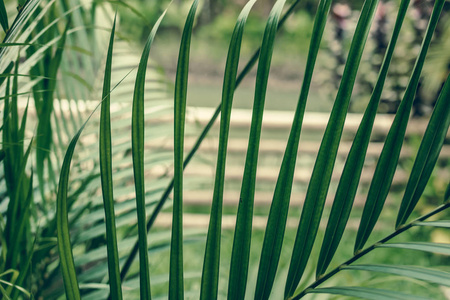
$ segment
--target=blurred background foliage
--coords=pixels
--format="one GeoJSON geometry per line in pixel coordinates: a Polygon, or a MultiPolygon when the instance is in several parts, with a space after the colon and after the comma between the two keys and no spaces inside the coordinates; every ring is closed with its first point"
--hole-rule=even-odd
{"type": "MultiPolygon", "coordinates": [[[[201,53],[201,62],[193,61],[192,80],[201,86],[206,85],[220,87],[221,72],[224,61],[223,49],[227,48],[229,35],[233,28],[236,13],[245,1],[239,0],[228,1],[220,0],[208,0],[202,2],[197,22],[194,28],[194,48],[201,53]]],[[[326,110],[334,97],[346,62],[346,57],[363,1],[336,1],[332,5],[329,21],[325,30],[325,37],[322,43],[322,50],[319,54],[318,71],[315,75],[317,80],[311,91],[316,92],[318,100],[325,103],[314,110],[326,110]]],[[[296,91],[306,57],[312,28],[311,23],[315,14],[316,2],[311,0],[304,0],[296,7],[296,11],[286,22],[277,37],[277,48],[274,54],[272,72],[278,86],[289,91],[296,91]]],[[[389,73],[389,79],[381,100],[379,113],[395,113],[404,91],[422,40],[434,2],[430,0],[413,0],[408,12],[389,73]]],[[[354,112],[362,112],[367,104],[391,34],[399,1],[392,0],[380,2],[362,60],[350,108],[354,112]]],[[[446,1],[428,56],[414,104],[413,113],[415,117],[429,115],[450,68],[449,38],[450,34],[450,2],[446,1]]],[[[119,6],[122,33],[135,42],[143,43],[151,29],[152,24],[146,20],[152,20],[159,15],[170,1],[166,0],[152,1],[132,0],[127,2],[127,6],[119,6]],[[136,18],[136,14],[128,7],[134,7],[142,14],[142,18],[136,18]]],[[[190,5],[187,1],[173,1],[172,7],[160,29],[161,33],[155,55],[170,75],[175,70],[176,53],[167,52],[168,46],[181,35],[181,20],[178,16],[186,13],[190,5]]],[[[245,35],[246,41],[243,45],[243,55],[249,55],[259,45],[262,35],[264,20],[275,1],[258,1],[248,20],[245,35]]],[[[199,99],[200,106],[205,104],[199,99]]]]}

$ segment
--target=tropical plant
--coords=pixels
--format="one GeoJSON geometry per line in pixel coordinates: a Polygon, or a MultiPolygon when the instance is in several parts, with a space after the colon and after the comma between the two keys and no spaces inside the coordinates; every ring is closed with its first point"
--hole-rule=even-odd
{"type": "MultiPolygon", "coordinates": [[[[91,66],[80,58],[63,57],[72,22],[76,22],[87,41],[96,41],[98,37],[85,25],[87,14],[94,18],[100,4],[96,2],[87,10],[68,1],[60,1],[71,19],[60,33],[52,20],[59,14],[53,0],[42,6],[38,0],[27,0],[9,29],[4,2],[0,0],[1,24],[7,34],[0,50],[0,86],[4,94],[1,158],[4,166],[5,195],[2,199],[1,272],[0,291],[5,298],[19,299],[19,292],[28,297],[30,293],[50,299],[60,297],[64,292],[67,299],[122,298],[150,299],[157,283],[150,283],[149,258],[163,248],[170,248],[169,277],[158,281],[167,283],[169,299],[185,299],[186,273],[183,269],[183,246],[190,241],[201,241],[201,235],[194,231],[188,232],[183,227],[183,170],[193,157],[219,115],[221,119],[214,191],[201,276],[193,275],[200,283],[200,299],[216,299],[219,295],[222,211],[228,138],[234,91],[258,61],[252,120],[236,222],[226,297],[241,300],[246,296],[258,156],[269,71],[277,32],[300,1],[294,1],[282,16],[286,0],[277,0],[269,16],[261,46],[238,75],[238,67],[245,24],[255,0],[248,2],[238,17],[231,39],[224,76],[222,101],[188,154],[184,157],[185,127],[191,35],[199,1],[194,0],[186,19],[180,46],[173,105],[158,100],[167,98],[164,80],[148,63],[152,44],[167,10],[156,20],[143,50],[134,81],[113,67],[115,59],[128,54],[116,50],[116,21],[114,17],[106,58],[101,97],[96,106],[85,100],[96,94],[80,93],[62,78],[67,99],[75,99],[76,106],[64,111],[61,86],[54,84],[57,76],[67,75],[83,86],[90,86],[94,79],[64,68],[70,67],[89,72],[93,61],[99,65],[102,56],[94,49],[88,56],[91,66]],[[150,180],[145,171],[152,166],[167,163],[169,155],[163,151],[149,154],[148,145],[168,133],[173,133],[173,178],[150,180]],[[29,106],[25,107],[19,123],[20,83],[23,91],[32,93],[38,118],[35,137],[24,152],[25,129],[29,106]],[[172,231],[149,231],[162,209],[167,206],[172,189],[172,231]],[[152,119],[169,111],[173,108],[173,132],[164,123],[151,123],[152,119]],[[52,128],[67,125],[69,118],[74,131],[55,129],[58,142],[52,140],[52,128]],[[81,102],[93,112],[82,123],[81,102]],[[29,163],[29,156],[35,144],[36,163],[29,163]],[[32,170],[28,175],[26,169],[35,166],[37,175],[37,184],[32,170]],[[66,148],[63,160],[59,162],[61,147],[66,148]],[[59,103],[60,111],[56,113],[53,103],[59,103]],[[48,28],[52,28],[53,35],[44,35],[48,28]],[[99,121],[94,113],[101,106],[99,121]],[[67,112],[81,114],[64,117],[67,112]],[[23,75],[30,80],[18,81],[23,75]],[[128,82],[135,88],[131,93],[128,82]]],[[[347,62],[309,183],[287,272],[284,295],[271,295],[275,298],[298,299],[313,293],[335,294],[370,299],[423,299],[403,292],[359,286],[325,286],[344,270],[379,272],[449,286],[450,273],[434,268],[400,265],[358,264],[371,253],[389,248],[415,250],[450,255],[449,244],[415,241],[407,243],[390,242],[415,226],[450,228],[448,220],[427,221],[450,208],[450,184],[447,188],[443,203],[413,221],[409,219],[427,184],[445,141],[450,122],[450,79],[448,75],[424,134],[399,207],[395,230],[375,243],[366,246],[384,206],[395,173],[419,79],[433,34],[445,1],[437,0],[404,96],[387,136],[369,189],[354,246],[354,255],[328,270],[340,242],[353,206],[378,106],[409,1],[401,0],[394,29],[372,94],[349,153],[336,192],[315,270],[317,278],[311,282],[303,280],[317,236],[357,72],[378,1],[366,0],[363,6],[348,55],[347,62]]],[[[297,107],[273,196],[262,246],[254,299],[269,299],[278,274],[300,137],[307,99],[331,1],[320,0],[315,17],[307,62],[297,107]]],[[[89,51],[74,47],[75,51],[84,54],[89,51]]]]}

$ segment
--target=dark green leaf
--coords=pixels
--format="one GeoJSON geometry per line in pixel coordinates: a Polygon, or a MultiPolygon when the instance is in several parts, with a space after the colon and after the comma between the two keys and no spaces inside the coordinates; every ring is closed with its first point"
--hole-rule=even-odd
{"type": "Polygon", "coordinates": [[[0,23],[5,33],[7,32],[9,28],[7,12],[5,7],[4,2],[3,0],[0,0],[0,23]]]}
{"type": "Polygon", "coordinates": [[[277,269],[283,241],[291,192],[300,136],[305,108],[316,60],[330,7],[332,1],[319,1],[318,10],[316,14],[305,72],[301,90],[288,141],[279,173],[268,218],[260,261],[256,287],[256,293],[257,297],[263,297],[267,298],[271,292],[277,269]]]}
{"type": "Polygon", "coordinates": [[[152,43],[157,31],[166,11],[164,11],[155,24],[147,40],[139,64],[138,72],[136,77],[133,101],[132,116],[132,148],[133,168],[135,185],[138,228],[139,258],[140,282],[140,299],[151,299],[150,279],[148,255],[147,233],[146,226],[145,193],[144,166],[144,132],[145,128],[144,111],[144,91],[145,81],[148,59],[152,43]]]}
{"type": "MultiPolygon", "coordinates": [[[[216,299],[218,291],[220,256],[221,231],[223,194],[224,188],[227,147],[230,122],[231,111],[234,93],[236,85],[236,80],[243,32],[247,19],[249,13],[256,0],[252,0],[247,3],[238,18],[234,29],[229,48],[226,65],[222,92],[221,115],[219,144],[213,197],[205,253],[202,276],[200,299],[216,299]]],[[[237,299],[242,298],[236,295],[240,286],[245,285],[245,280],[241,279],[241,275],[245,275],[241,269],[235,272],[232,259],[231,266],[228,297],[232,299],[237,299]]],[[[241,267],[240,261],[238,266],[241,267]]]]}
{"type": "Polygon", "coordinates": [[[51,60],[51,62],[48,68],[48,77],[54,80],[46,80],[48,89],[43,94],[43,99],[42,110],[39,114],[39,119],[36,136],[36,169],[41,196],[45,203],[46,198],[44,191],[44,186],[46,185],[44,175],[44,168],[46,160],[49,164],[50,162],[48,158],[52,141],[51,115],[53,111],[54,93],[56,86],[56,79],[64,48],[69,27],[69,22],[64,31],[59,39],[58,45],[54,56],[51,60]]]}
{"type": "Polygon", "coordinates": [[[80,295],[74,262],[70,237],[68,221],[67,196],[68,191],[70,166],[76,144],[86,124],[86,122],[73,138],[70,143],[66,152],[60,174],[60,178],[58,187],[57,200],[56,221],[57,219],[57,238],[61,270],[67,298],[69,300],[81,300],[80,295]]]}
{"type": "Polygon", "coordinates": [[[351,95],[355,81],[356,75],[375,10],[378,0],[372,0],[365,2],[359,19],[349,52],[343,75],[338,92],[321,144],[308,188],[300,220],[290,264],[288,274],[285,290],[285,298],[290,297],[294,292],[303,274],[314,243],[322,214],[333,170],[351,95]]]}
{"type": "Polygon", "coordinates": [[[101,110],[99,136],[99,143],[100,169],[102,192],[105,215],[106,236],[109,282],[109,286],[111,299],[118,300],[122,299],[122,293],[119,266],[119,257],[118,253],[116,229],[114,206],[112,168],[111,137],[110,102],[111,76],[111,69],[116,19],[115,17],[111,33],[107,55],[103,87],[101,110]]]}
{"type": "Polygon", "coordinates": [[[276,34],[281,13],[286,0],[279,0],[275,4],[271,11],[265,28],[258,65],[251,125],[243,177],[240,194],[239,205],[237,215],[230,270],[230,280],[228,290],[228,299],[242,299],[245,294],[247,279],[250,249],[250,244],[252,227],[253,209],[257,166],[263,114],[269,73],[276,34]]]}
{"type": "Polygon", "coordinates": [[[184,299],[183,258],[183,168],[184,146],[184,137],[185,115],[187,92],[190,46],[192,30],[196,11],[198,4],[198,0],[194,0],[187,17],[183,32],[179,53],[176,76],[174,102],[174,179],[173,202],[172,234],[170,256],[169,291],[169,299],[173,300],[177,299],[180,300],[184,299]]]}
{"type": "Polygon", "coordinates": [[[369,190],[360,225],[358,231],[354,249],[355,253],[363,248],[371,233],[378,219],[383,207],[391,185],[397,165],[400,152],[403,142],[410,113],[422,69],[432,36],[444,4],[445,0],[437,0],[435,4],[422,46],[404,96],[388,134],[375,171],[369,190]]]}
{"type": "MultiPolygon", "coordinates": [[[[201,144],[214,124],[221,111],[221,105],[220,103],[197,139],[194,145],[188,153],[184,161],[183,167],[187,166],[199,148],[201,144]]],[[[167,186],[158,203],[147,222],[147,232],[152,227],[158,215],[163,208],[172,191],[174,184],[174,179],[172,179],[167,186]]],[[[237,88],[245,77],[251,70],[258,59],[260,51],[259,48],[252,56],[240,73],[236,81],[236,86],[237,88]]],[[[136,242],[122,268],[121,277],[123,279],[130,269],[132,263],[138,251],[138,245],[136,242]]],[[[286,13],[284,14],[279,23],[278,31],[290,15],[295,11],[295,7],[301,2],[297,0],[293,3],[292,3],[286,13]]]]}
{"type": "Polygon", "coordinates": [[[28,222],[30,220],[23,218],[28,212],[29,202],[31,198],[29,186],[29,179],[25,171],[33,140],[32,139],[23,157],[20,157],[20,165],[18,166],[15,181],[17,189],[8,205],[7,216],[8,217],[5,229],[8,239],[8,249],[6,258],[7,268],[16,268],[17,256],[19,253],[19,246],[22,241],[19,237],[24,235],[20,234],[25,226],[24,222],[28,222]]]}
{"type": "Polygon", "coordinates": [[[338,186],[325,233],[318,261],[316,273],[317,277],[325,272],[333,257],[339,244],[347,223],[354,201],[364,163],[377,110],[394,50],[406,13],[410,0],[402,0],[399,7],[397,17],[392,36],[387,49],[378,77],[377,82],[355,137],[344,167],[338,186]]]}
{"type": "Polygon", "coordinates": [[[416,157],[406,188],[401,204],[397,218],[396,227],[404,224],[417,204],[424,190],[433,170],[445,140],[446,134],[450,124],[450,74],[447,79],[436,103],[431,117],[416,157]]]}

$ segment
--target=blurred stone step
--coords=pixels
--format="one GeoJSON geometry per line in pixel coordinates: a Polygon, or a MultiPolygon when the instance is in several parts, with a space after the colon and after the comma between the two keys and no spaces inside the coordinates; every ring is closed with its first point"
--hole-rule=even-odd
{"type": "MultiPolygon", "coordinates": [[[[184,172],[185,176],[189,178],[206,178],[213,180],[215,176],[215,169],[211,166],[189,165],[184,172]]],[[[274,182],[277,180],[279,169],[265,166],[257,168],[257,181],[274,182]]],[[[242,165],[235,165],[227,168],[225,172],[225,181],[241,181],[243,176],[244,166],[242,165]]],[[[310,179],[312,171],[311,169],[297,168],[294,174],[294,182],[303,183],[308,183],[310,179]]],[[[157,177],[167,176],[172,174],[172,170],[165,168],[156,168],[156,167],[146,172],[146,176],[157,177]]],[[[405,171],[398,169],[394,175],[393,184],[407,183],[408,175],[405,171]]],[[[369,183],[371,182],[375,168],[372,167],[363,169],[360,181],[362,183],[369,183]]],[[[332,180],[336,181],[340,179],[341,175],[341,170],[337,171],[335,170],[332,175],[332,180]]],[[[441,171],[443,176],[448,176],[445,171],[441,171]]]]}
{"type": "MultiPolygon", "coordinates": [[[[271,139],[263,139],[260,143],[260,155],[273,154],[283,155],[286,147],[286,141],[271,139]]],[[[231,138],[228,143],[228,153],[241,153],[245,155],[248,145],[248,140],[241,138],[231,138]]],[[[304,154],[312,155],[316,155],[320,146],[320,141],[300,141],[298,153],[298,157],[304,154]]],[[[216,153],[218,150],[218,139],[214,138],[207,138],[202,144],[199,149],[199,152],[212,153],[216,153]]],[[[371,156],[378,157],[382,150],[384,143],[376,142],[370,142],[367,151],[367,156],[371,156]]],[[[418,153],[416,149],[407,145],[403,145],[400,155],[401,158],[414,156],[418,153]]],[[[345,156],[349,153],[352,143],[351,141],[342,141],[338,149],[338,155],[345,156]]],[[[149,148],[155,148],[167,150],[173,150],[173,143],[163,143],[160,145],[148,145],[149,148]]],[[[446,159],[450,158],[450,145],[444,145],[440,154],[440,159],[446,158],[446,159]]],[[[192,137],[187,137],[185,140],[185,149],[191,149],[196,141],[196,138],[192,137]]]]}
{"type": "MultiPolygon", "coordinates": [[[[184,191],[183,198],[184,203],[188,205],[210,206],[212,201],[213,192],[206,190],[190,190],[188,191],[184,191]]],[[[272,202],[273,192],[265,192],[257,191],[255,194],[254,204],[257,206],[270,206],[272,202]]],[[[232,207],[233,206],[237,207],[239,200],[240,195],[239,191],[225,191],[223,199],[223,205],[232,207]]],[[[305,194],[295,192],[291,194],[290,207],[300,207],[303,205],[305,198],[305,194]]],[[[358,207],[362,207],[365,203],[366,199],[365,195],[356,195],[354,202],[354,206],[358,207]]],[[[326,205],[331,205],[334,198],[334,194],[329,193],[329,194],[326,200],[326,205]]]]}
{"type": "MultiPolygon", "coordinates": [[[[184,213],[183,216],[183,228],[202,228],[207,229],[209,224],[209,218],[210,218],[208,214],[198,214],[184,213]]],[[[171,228],[172,220],[172,213],[160,213],[157,218],[155,222],[155,226],[167,228],[171,228]]],[[[222,229],[226,229],[231,230],[235,228],[236,219],[235,215],[222,215],[222,229]]],[[[267,217],[263,216],[253,216],[253,229],[265,230],[267,222],[267,217]]],[[[299,218],[292,217],[288,217],[286,226],[289,228],[297,228],[299,223],[299,218]]],[[[353,219],[349,219],[346,229],[357,230],[359,225],[359,220],[353,219]]],[[[320,228],[325,229],[327,224],[327,219],[322,219],[320,223],[320,228]]],[[[384,226],[388,226],[382,222],[377,223],[377,228],[384,226]]]]}

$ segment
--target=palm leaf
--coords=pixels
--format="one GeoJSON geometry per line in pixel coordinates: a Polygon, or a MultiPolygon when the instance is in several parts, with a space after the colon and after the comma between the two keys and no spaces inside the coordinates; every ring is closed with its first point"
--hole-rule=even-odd
{"type": "Polygon", "coordinates": [[[186,20],[181,41],[176,76],[174,102],[174,184],[173,207],[172,230],[172,236],[170,256],[169,298],[170,299],[184,299],[183,268],[183,210],[183,173],[184,139],[185,116],[189,62],[190,47],[191,35],[196,11],[198,4],[198,0],[194,0],[186,20]]]}
{"type": "Polygon", "coordinates": [[[101,109],[99,143],[101,148],[99,148],[102,188],[102,192],[104,204],[107,242],[108,255],[109,285],[112,299],[122,299],[122,293],[119,266],[119,259],[117,247],[117,239],[115,219],[113,189],[111,147],[111,131],[110,108],[111,71],[114,37],[116,22],[115,18],[112,28],[105,71],[101,109]]]}
{"type": "Polygon", "coordinates": [[[5,5],[3,0],[0,0],[0,23],[5,33],[7,32],[9,28],[7,12],[6,11],[5,5]]]}
{"type": "Polygon", "coordinates": [[[352,209],[362,170],[377,110],[392,57],[406,13],[409,4],[409,0],[403,0],[399,7],[396,21],[392,35],[378,77],[377,82],[366,110],[353,142],[341,175],[333,203],[319,256],[318,261],[316,276],[319,276],[325,272],[333,257],[343,234],[352,209]]]}
{"type": "Polygon", "coordinates": [[[378,0],[365,2],[352,42],[341,82],[331,114],[321,144],[308,188],[302,213],[291,258],[285,290],[285,298],[291,296],[294,292],[303,274],[313,246],[322,214],[333,170],[339,144],[354,83],[364,47],[378,0]]]}
{"type": "Polygon", "coordinates": [[[385,248],[396,248],[412,250],[430,252],[445,255],[450,255],[450,245],[448,244],[441,243],[423,242],[407,242],[403,243],[390,243],[379,245],[376,247],[385,248]]]}
{"type": "MultiPolygon", "coordinates": [[[[321,293],[339,295],[354,297],[362,299],[378,300],[385,299],[408,300],[423,300],[427,299],[427,298],[406,294],[400,293],[396,291],[392,291],[372,288],[360,287],[333,287],[331,288],[323,288],[315,289],[308,292],[311,293],[321,293]]],[[[294,300],[298,298],[293,298],[294,300]]]]}
{"type": "Polygon", "coordinates": [[[253,208],[259,147],[267,85],[274,44],[275,38],[280,17],[285,1],[277,1],[273,7],[268,19],[264,33],[259,59],[251,124],[247,152],[238,208],[230,271],[230,279],[233,278],[230,282],[229,287],[229,299],[240,298],[244,298],[247,279],[251,232],[252,228],[253,208]]]}
{"type": "Polygon", "coordinates": [[[438,99],[428,125],[416,158],[402,201],[396,223],[396,227],[404,224],[412,212],[419,200],[431,175],[444,142],[450,123],[450,74],[446,81],[438,99]]]}
{"type": "Polygon", "coordinates": [[[71,141],[68,148],[62,165],[58,189],[57,200],[57,209],[56,213],[57,221],[57,237],[61,268],[67,299],[72,300],[81,299],[78,284],[73,257],[71,242],[70,241],[68,213],[67,206],[67,196],[69,181],[70,164],[73,156],[76,144],[86,123],[85,123],[71,141]]]}
{"type": "Polygon", "coordinates": [[[392,125],[386,138],[369,190],[361,221],[356,238],[354,250],[356,252],[363,248],[371,233],[377,221],[386,200],[398,162],[400,151],[402,146],[411,109],[421,72],[433,33],[436,26],[445,1],[437,1],[434,6],[433,10],[423,43],[407,88],[392,125]]]}
{"type": "Polygon", "coordinates": [[[315,64],[331,3],[331,1],[320,1],[314,23],[312,37],[302,86],[289,138],[278,177],[268,218],[261,256],[256,288],[257,293],[269,297],[270,293],[276,273],[282,245],[286,223],[296,161],[300,135],[305,108],[315,64]]]}
{"type": "Polygon", "coordinates": [[[430,226],[435,227],[450,228],[450,220],[444,220],[440,221],[436,221],[420,222],[415,222],[414,225],[417,226],[430,226]]]}
{"type": "Polygon", "coordinates": [[[147,233],[145,224],[146,220],[145,199],[144,166],[144,89],[145,77],[147,68],[148,58],[153,40],[160,24],[165,14],[165,11],[156,22],[149,36],[140,60],[138,72],[135,83],[135,87],[133,101],[132,128],[132,147],[133,165],[136,195],[136,201],[138,222],[139,238],[140,268],[140,295],[142,299],[151,299],[150,284],[150,278],[148,262],[148,256],[147,233]]]}
{"type": "MultiPolygon", "coordinates": [[[[221,110],[221,104],[219,104],[210,119],[205,126],[195,142],[195,143],[185,158],[183,165],[184,169],[188,165],[196,153],[202,143],[213,126],[219,115],[221,110]]],[[[163,193],[156,207],[147,222],[147,232],[152,227],[158,215],[163,208],[174,186],[174,179],[172,178],[163,193]]],[[[254,52],[254,53],[239,74],[236,80],[236,88],[237,88],[256,63],[260,53],[261,48],[260,48],[254,52]]],[[[126,275],[138,251],[138,245],[136,242],[121,271],[121,278],[123,279],[126,275]]],[[[301,1],[297,0],[291,4],[289,8],[280,20],[277,30],[279,30],[289,17],[294,12],[296,7],[301,1]]]]}
{"type": "Polygon", "coordinates": [[[373,272],[378,272],[390,274],[412,278],[437,284],[445,286],[450,286],[450,273],[431,269],[412,266],[401,266],[379,265],[364,265],[355,265],[349,266],[342,268],[345,270],[361,270],[373,272]]]}
{"type": "MultiPolygon", "coordinates": [[[[236,79],[241,47],[242,37],[247,18],[256,0],[252,0],[247,3],[240,14],[236,22],[229,48],[225,70],[222,94],[220,131],[219,146],[216,170],[213,199],[207,238],[202,276],[202,281],[200,299],[213,299],[217,298],[219,275],[221,229],[222,215],[222,208],[225,174],[226,156],[232,104],[236,83],[236,79]]],[[[233,298],[240,298],[233,294],[240,290],[234,286],[246,283],[239,277],[244,274],[239,269],[236,273],[233,269],[234,264],[232,259],[231,266],[232,272],[230,272],[229,289],[228,297],[233,298]]],[[[241,262],[236,265],[240,267],[241,262]]]]}
{"type": "Polygon", "coordinates": [[[46,161],[50,164],[50,160],[48,160],[48,155],[50,148],[52,139],[51,122],[51,117],[53,110],[53,105],[54,93],[56,86],[56,76],[61,62],[68,29],[69,29],[69,23],[68,23],[58,43],[58,47],[53,58],[51,58],[51,63],[48,70],[48,77],[52,79],[46,81],[47,88],[42,98],[43,104],[37,128],[37,133],[36,142],[37,146],[36,153],[36,171],[42,198],[44,200],[46,199],[44,189],[44,165],[46,161]]]}

